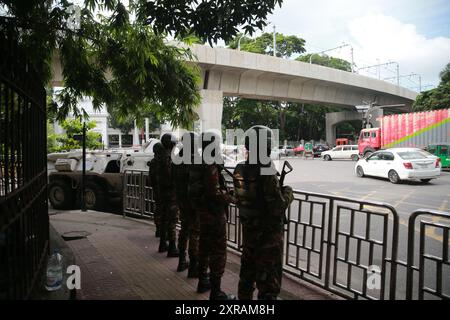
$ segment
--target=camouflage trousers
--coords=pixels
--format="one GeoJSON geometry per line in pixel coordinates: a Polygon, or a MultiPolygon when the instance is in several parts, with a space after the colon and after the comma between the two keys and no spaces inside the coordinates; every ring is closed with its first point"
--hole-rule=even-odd
{"type": "Polygon", "coordinates": [[[171,199],[162,199],[161,204],[161,215],[160,219],[161,233],[161,238],[165,240],[172,241],[176,241],[176,225],[178,221],[178,213],[179,211],[176,202],[171,199]]]}
{"type": "Polygon", "coordinates": [[[161,203],[160,205],[159,201],[155,200],[153,215],[154,221],[156,228],[157,231],[158,229],[161,233],[161,203]]]}
{"type": "Polygon", "coordinates": [[[201,209],[197,210],[200,221],[200,236],[198,260],[199,264],[199,274],[206,273],[209,265],[211,279],[220,279],[224,273],[226,262],[226,215],[224,210],[222,213],[212,212],[202,207],[201,209]]]}
{"type": "Polygon", "coordinates": [[[274,227],[274,225],[265,228],[264,226],[250,225],[243,223],[243,250],[241,260],[240,278],[238,288],[238,298],[241,300],[249,300],[253,299],[253,293],[255,289],[255,283],[258,290],[258,299],[274,299],[279,295],[281,286],[282,276],[283,242],[284,233],[282,225],[274,227]]]}
{"type": "Polygon", "coordinates": [[[188,249],[188,253],[190,258],[197,258],[198,254],[199,246],[199,241],[200,231],[199,218],[196,212],[190,204],[189,200],[185,201],[179,201],[180,216],[181,224],[181,228],[179,232],[178,243],[178,248],[181,254],[188,249]]]}

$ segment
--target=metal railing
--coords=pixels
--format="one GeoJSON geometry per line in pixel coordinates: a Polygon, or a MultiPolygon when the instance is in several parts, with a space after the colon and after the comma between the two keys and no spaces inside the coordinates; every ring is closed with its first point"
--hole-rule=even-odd
{"type": "Polygon", "coordinates": [[[407,270],[406,285],[406,298],[411,299],[416,298],[422,301],[427,294],[429,298],[450,299],[450,275],[448,274],[450,269],[449,252],[449,232],[450,226],[434,220],[431,221],[423,220],[424,217],[440,218],[450,222],[450,213],[434,210],[424,209],[420,209],[413,212],[409,218],[408,239],[408,252],[406,266],[407,270]],[[440,247],[432,246],[427,246],[427,241],[426,237],[429,230],[438,231],[439,229],[442,239],[440,247]],[[416,223],[419,224],[419,231],[418,235],[419,245],[419,251],[414,250],[416,239],[416,223]],[[426,272],[427,264],[434,265],[435,272],[426,272]],[[418,279],[414,279],[414,273],[418,273],[418,279]],[[444,275],[446,266],[448,273],[444,275]],[[448,290],[446,293],[444,287],[448,290]]]}
{"type": "Polygon", "coordinates": [[[26,55],[17,45],[16,31],[9,18],[0,18],[0,86],[0,299],[23,299],[29,296],[37,280],[48,252],[49,227],[47,197],[46,130],[46,96],[42,81],[32,65],[28,63],[26,55]]]}
{"type": "MultiPolygon", "coordinates": [[[[398,256],[399,234],[399,217],[395,208],[389,204],[334,196],[304,191],[295,190],[293,202],[287,210],[287,224],[285,229],[284,272],[348,299],[366,299],[377,300],[402,298],[411,299],[425,299],[424,293],[431,294],[436,298],[449,299],[449,294],[443,289],[449,289],[450,269],[444,270],[449,264],[448,242],[449,242],[450,213],[422,209],[412,213],[408,226],[408,236],[407,261],[399,261],[398,256]],[[440,228],[442,232],[442,248],[437,248],[433,244],[433,253],[438,249],[442,253],[441,257],[427,253],[424,238],[428,228],[440,228]],[[433,221],[421,221],[419,230],[420,248],[416,253],[414,244],[416,234],[415,221],[418,216],[433,216],[445,219],[445,223],[433,221]],[[434,289],[424,285],[425,261],[434,261],[437,265],[437,270],[431,275],[436,285],[434,289]],[[407,277],[397,277],[399,268],[404,268],[407,277]],[[403,298],[400,293],[399,287],[407,287],[403,298]],[[418,273],[419,277],[413,278],[412,273],[418,273]]],[[[137,171],[129,171],[124,174],[124,215],[131,214],[152,217],[154,205],[148,186],[139,183],[145,182],[149,172],[137,171]]],[[[228,247],[241,252],[242,238],[242,230],[239,218],[239,210],[233,203],[229,208],[227,223],[227,231],[228,247]]]]}

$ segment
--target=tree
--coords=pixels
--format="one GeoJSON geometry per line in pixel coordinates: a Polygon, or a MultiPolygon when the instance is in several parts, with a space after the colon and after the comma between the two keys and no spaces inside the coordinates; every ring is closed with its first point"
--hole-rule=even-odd
{"type": "MultiPolygon", "coordinates": [[[[123,134],[128,134],[134,127],[135,115],[123,115],[116,113],[118,112],[114,112],[109,114],[108,119],[108,126],[115,129],[119,129],[123,134]]],[[[136,121],[136,125],[142,128],[145,124],[144,119],[148,117],[149,130],[152,131],[156,129],[160,126],[160,123],[155,116],[151,113],[145,114],[143,113],[136,121]]]]}
{"type": "Polygon", "coordinates": [[[308,55],[303,55],[298,57],[296,60],[310,63],[310,58],[312,63],[340,70],[351,72],[352,68],[351,63],[345,60],[338,58],[333,57],[326,55],[310,54],[306,54],[308,55]]]}
{"type": "Polygon", "coordinates": [[[250,34],[266,25],[265,19],[282,0],[268,0],[262,1],[206,0],[199,2],[195,0],[178,1],[168,0],[133,0],[126,6],[119,0],[85,0],[78,11],[70,0],[0,0],[0,7],[10,19],[18,37],[19,45],[30,55],[30,59],[46,84],[51,77],[51,65],[54,55],[59,55],[63,67],[64,89],[58,95],[59,103],[51,103],[51,112],[55,112],[59,120],[64,119],[70,111],[78,117],[77,101],[83,96],[92,96],[95,109],[105,104],[109,111],[114,110],[139,116],[138,110],[144,109],[152,112],[161,120],[168,120],[175,126],[188,126],[196,117],[194,110],[200,101],[199,88],[199,73],[194,67],[184,62],[183,58],[192,58],[191,50],[166,43],[165,38],[169,35],[189,43],[194,35],[203,42],[213,43],[220,39],[228,41],[238,33],[238,26],[250,34]],[[72,12],[79,14],[80,28],[72,28],[72,12]],[[105,72],[113,77],[108,78],[105,72]]]}
{"type": "Polygon", "coordinates": [[[413,108],[414,111],[422,111],[442,109],[449,108],[450,106],[450,63],[448,63],[445,68],[441,71],[440,76],[441,81],[437,87],[431,90],[425,91],[418,95],[414,103],[413,108]]]}
{"type": "MultiPolygon", "coordinates": [[[[273,33],[263,33],[262,35],[253,39],[240,34],[227,43],[228,47],[234,49],[238,49],[239,39],[240,39],[241,50],[256,53],[271,55],[273,55],[273,33]]],[[[280,33],[276,33],[276,53],[277,57],[289,58],[294,54],[300,54],[305,52],[305,40],[294,35],[287,36],[280,33]]]]}
{"type": "MultiPolygon", "coordinates": [[[[65,130],[65,134],[59,135],[52,134],[48,137],[51,141],[55,139],[57,143],[53,148],[49,148],[47,152],[55,152],[68,151],[82,148],[82,143],[79,138],[83,132],[83,125],[79,118],[75,119],[69,119],[61,121],[61,127],[65,130]]],[[[101,134],[93,131],[96,126],[95,121],[87,121],[86,124],[86,149],[98,149],[102,148],[101,138],[101,134]]]]}

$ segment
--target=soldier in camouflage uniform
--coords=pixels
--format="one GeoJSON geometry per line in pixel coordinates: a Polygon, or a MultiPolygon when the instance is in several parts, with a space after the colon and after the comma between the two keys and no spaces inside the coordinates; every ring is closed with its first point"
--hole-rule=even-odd
{"type": "Polygon", "coordinates": [[[238,298],[242,300],[252,300],[255,287],[255,282],[258,289],[258,299],[276,299],[280,291],[282,276],[282,269],[285,211],[293,199],[292,188],[280,186],[274,166],[270,159],[272,131],[266,127],[257,126],[249,129],[246,133],[245,146],[249,153],[246,161],[237,165],[233,175],[234,190],[243,230],[243,251],[241,259],[240,279],[238,289],[238,298]],[[265,152],[264,158],[268,161],[262,161],[259,151],[265,152]],[[251,132],[255,133],[256,139],[251,139],[251,132]],[[252,152],[258,154],[256,158],[251,158],[252,152]],[[248,159],[257,159],[254,163],[248,159]],[[267,138],[266,142],[262,144],[262,140],[267,138]]]}
{"type": "Polygon", "coordinates": [[[196,146],[198,145],[198,136],[194,132],[190,132],[183,135],[183,145],[180,151],[179,156],[183,161],[173,167],[173,177],[175,182],[177,201],[180,212],[181,227],[178,240],[179,260],[177,271],[180,272],[186,270],[189,266],[188,274],[188,278],[194,278],[198,277],[198,252],[200,228],[198,215],[191,205],[188,195],[189,175],[189,171],[193,164],[196,156],[199,157],[196,146]],[[188,246],[189,262],[186,258],[186,250],[188,246]]]}
{"type": "Polygon", "coordinates": [[[234,297],[226,294],[221,289],[221,279],[224,273],[226,262],[226,213],[229,203],[234,201],[233,197],[227,190],[216,155],[220,156],[220,136],[207,131],[201,135],[200,139],[203,151],[202,158],[202,164],[195,164],[191,169],[189,175],[189,195],[192,205],[199,215],[200,223],[199,264],[199,280],[197,290],[200,293],[205,292],[211,289],[210,296],[210,300],[220,300],[233,299],[234,297]],[[205,159],[205,149],[213,143],[216,151],[209,155],[215,158],[212,162],[210,157],[205,159]],[[210,269],[210,279],[207,273],[208,265],[210,269]]]}
{"type": "Polygon", "coordinates": [[[175,145],[174,139],[171,134],[167,133],[161,137],[161,142],[164,147],[164,150],[162,156],[158,158],[157,167],[157,179],[160,196],[161,210],[161,228],[160,245],[158,251],[163,252],[167,251],[167,257],[178,257],[179,253],[176,244],[176,224],[178,221],[178,207],[176,201],[175,187],[173,183],[172,174],[172,168],[171,152],[175,145]],[[169,243],[167,246],[167,239],[169,243]]]}
{"type": "Polygon", "coordinates": [[[149,185],[152,189],[153,195],[153,199],[155,204],[154,211],[154,222],[156,227],[155,236],[160,238],[161,230],[161,202],[160,204],[161,199],[160,192],[158,186],[157,175],[158,167],[157,169],[158,160],[164,153],[164,149],[163,145],[158,141],[153,147],[154,158],[150,161],[149,168],[149,180],[148,178],[149,185]]]}

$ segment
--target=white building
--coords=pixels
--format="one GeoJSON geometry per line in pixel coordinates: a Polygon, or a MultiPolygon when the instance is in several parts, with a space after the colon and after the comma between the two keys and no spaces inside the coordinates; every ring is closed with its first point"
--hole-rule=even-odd
{"type": "MultiPolygon", "coordinates": [[[[117,148],[137,146],[142,145],[143,142],[147,141],[151,138],[159,138],[161,132],[169,132],[171,127],[166,125],[162,125],[161,128],[150,133],[148,129],[148,122],[147,118],[145,128],[138,128],[134,127],[128,134],[123,134],[120,129],[112,128],[108,126],[108,113],[105,108],[98,110],[94,110],[91,97],[84,97],[78,104],[79,109],[84,109],[89,116],[89,121],[96,121],[96,126],[92,131],[99,133],[101,137],[104,148],[117,148]]],[[[56,121],[54,124],[54,129],[56,134],[64,134],[64,129],[56,121]]],[[[70,113],[67,118],[74,119],[74,115],[70,113]]]]}

